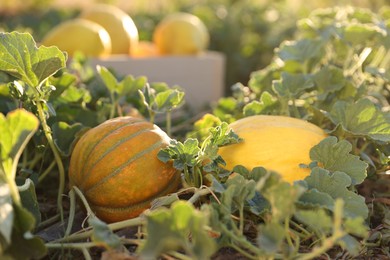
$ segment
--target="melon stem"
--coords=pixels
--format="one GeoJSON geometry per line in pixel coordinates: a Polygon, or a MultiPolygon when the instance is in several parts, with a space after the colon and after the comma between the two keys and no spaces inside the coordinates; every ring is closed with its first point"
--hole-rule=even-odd
{"type": "Polygon", "coordinates": [[[55,160],[56,161],[59,173],[59,186],[57,198],[57,209],[60,214],[61,218],[61,221],[63,221],[63,216],[62,197],[65,187],[65,172],[61,157],[58,150],[55,145],[51,134],[51,130],[47,123],[46,118],[44,114],[44,110],[42,105],[42,101],[38,100],[37,99],[36,104],[39,118],[43,128],[44,134],[53,153],[55,160]]]}

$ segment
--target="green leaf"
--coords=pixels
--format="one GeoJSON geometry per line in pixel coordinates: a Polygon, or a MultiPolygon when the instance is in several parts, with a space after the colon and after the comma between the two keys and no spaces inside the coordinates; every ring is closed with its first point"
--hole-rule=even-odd
{"type": "Polygon", "coordinates": [[[18,187],[19,192],[21,199],[23,207],[25,208],[34,216],[36,225],[38,225],[41,221],[41,214],[35,188],[35,186],[32,180],[27,178],[24,184],[18,187]]]}
{"type": "Polygon", "coordinates": [[[66,66],[66,62],[67,56],[56,47],[55,46],[49,47],[41,46],[38,48],[34,40],[30,34],[26,33],[10,32],[12,33],[0,33],[0,71],[4,71],[17,78],[25,82],[32,87],[37,87],[50,76],[56,73],[57,71],[66,66]]]}
{"type": "Polygon", "coordinates": [[[76,87],[78,86],[71,85],[65,90],[63,92],[58,98],[56,101],[61,102],[69,106],[69,103],[74,103],[83,104],[88,103],[90,102],[92,98],[90,93],[87,89],[76,87]]]}
{"type": "Polygon", "coordinates": [[[235,207],[239,208],[244,205],[246,201],[252,199],[255,195],[255,191],[256,183],[254,180],[250,180],[246,179],[241,175],[238,174],[231,178],[230,178],[226,181],[226,185],[227,189],[226,190],[222,195],[222,201],[224,201],[224,198],[229,198],[225,201],[231,201],[231,203],[224,204],[227,205],[232,204],[231,208],[234,209],[235,207]]]}
{"type": "Polygon", "coordinates": [[[50,98],[50,102],[54,102],[60,97],[63,92],[71,86],[75,84],[77,80],[77,78],[75,75],[68,73],[64,73],[59,77],[58,78],[52,77],[50,79],[50,84],[54,86],[55,86],[56,89],[52,92],[51,93],[50,98]]]}
{"type": "Polygon", "coordinates": [[[366,224],[364,219],[360,217],[356,217],[358,218],[349,218],[344,221],[343,225],[345,230],[350,234],[361,237],[367,237],[368,235],[368,228],[366,224]]]}
{"type": "Polygon", "coordinates": [[[154,110],[157,112],[164,112],[169,111],[183,104],[184,100],[184,97],[185,93],[176,89],[170,89],[165,91],[164,91],[157,94],[154,100],[155,102],[156,109],[154,110]]]}
{"type": "MultiPolygon", "coordinates": [[[[128,98],[133,98],[134,95],[146,85],[147,81],[147,77],[139,77],[135,78],[130,75],[125,76],[123,79],[119,84],[118,89],[120,90],[118,94],[125,95],[127,99],[128,98]]],[[[129,102],[132,103],[134,102],[129,102]]]]}
{"type": "Polygon", "coordinates": [[[350,235],[346,235],[339,240],[337,242],[341,247],[349,252],[352,256],[358,256],[361,250],[361,244],[357,239],[350,235]]]}
{"type": "Polygon", "coordinates": [[[11,240],[11,235],[13,223],[14,214],[12,204],[12,200],[9,187],[8,185],[0,180],[0,213],[1,211],[0,218],[0,237],[4,238],[7,245],[10,244],[11,240]]]}
{"type": "MultiPolygon", "coordinates": [[[[368,210],[364,197],[361,196],[348,189],[352,182],[351,178],[347,174],[343,172],[335,172],[331,174],[330,172],[324,169],[317,167],[312,169],[311,175],[305,178],[305,182],[307,183],[308,190],[316,190],[319,192],[324,194],[323,197],[327,197],[329,196],[335,200],[339,198],[344,200],[345,208],[344,207],[346,217],[352,217],[350,218],[361,217],[366,219],[368,215],[368,210]]],[[[323,204],[323,200],[318,200],[317,203],[329,209],[329,204],[323,204]]],[[[305,203],[305,198],[303,195],[300,199],[301,202],[305,203]]],[[[316,196],[319,198],[322,196],[316,196]]],[[[328,199],[325,200],[328,203],[328,199]]]]}
{"type": "Polygon", "coordinates": [[[346,84],[346,80],[343,73],[343,70],[334,66],[328,65],[323,67],[313,75],[313,79],[316,85],[316,88],[319,89],[320,93],[327,95],[327,94],[341,90],[346,84]]]}
{"type": "Polygon", "coordinates": [[[271,254],[275,253],[279,251],[284,240],[286,235],[284,227],[282,225],[278,223],[272,222],[273,223],[269,223],[262,225],[259,226],[259,234],[257,238],[257,242],[261,249],[263,249],[266,253],[271,254]]]}
{"type": "Polygon", "coordinates": [[[116,78],[107,68],[103,66],[97,65],[97,67],[96,67],[99,74],[105,85],[111,93],[117,92],[118,84],[118,82],[116,78]]]}
{"type": "Polygon", "coordinates": [[[308,89],[313,87],[314,85],[313,81],[306,75],[302,74],[293,74],[285,72],[282,72],[280,80],[274,80],[273,83],[273,89],[279,96],[283,97],[292,98],[292,97],[297,98],[304,91],[308,89]]]}
{"type": "Polygon", "coordinates": [[[332,231],[333,225],[333,221],[331,217],[324,209],[320,208],[319,209],[311,210],[299,210],[295,212],[294,216],[299,222],[304,224],[311,230],[315,232],[316,232],[317,236],[321,236],[323,234],[330,234],[332,231]]]}
{"type": "Polygon", "coordinates": [[[142,103],[143,103],[148,110],[151,110],[154,102],[155,96],[155,90],[150,87],[150,84],[146,83],[143,89],[139,89],[138,92],[141,98],[142,103]]]}
{"type": "MultiPolygon", "coordinates": [[[[270,209],[270,205],[266,198],[262,195],[259,191],[255,190],[255,195],[251,198],[247,199],[247,203],[248,205],[247,210],[253,213],[254,214],[259,215],[265,211],[270,209]]],[[[250,173],[244,166],[238,165],[233,168],[233,172],[238,174],[242,176],[246,179],[255,181],[256,185],[262,178],[263,180],[267,179],[267,175],[268,173],[265,168],[261,167],[254,167],[250,173]]],[[[220,190],[219,193],[220,193],[224,192],[220,190]]]]}
{"type": "Polygon", "coordinates": [[[210,129],[210,143],[219,147],[220,147],[241,142],[242,140],[229,126],[226,122],[222,122],[220,125],[210,129]]]}
{"type": "Polygon", "coordinates": [[[77,134],[81,132],[81,131],[85,131],[87,128],[80,123],[76,123],[71,125],[65,122],[56,122],[51,126],[54,142],[61,154],[66,157],[70,155],[73,147],[75,145],[77,134]]]}
{"type": "Polygon", "coordinates": [[[175,140],[171,140],[170,145],[166,148],[160,150],[158,154],[158,158],[162,161],[166,163],[170,160],[173,160],[173,166],[179,170],[183,170],[187,166],[194,166],[196,163],[196,158],[200,150],[198,140],[191,138],[186,139],[184,143],[175,140]]]}
{"type": "Polygon", "coordinates": [[[217,126],[221,124],[222,122],[219,118],[209,113],[206,113],[206,114],[202,116],[202,118],[196,121],[193,126],[193,130],[186,135],[187,138],[195,138],[199,140],[201,142],[203,142],[209,134],[210,129],[217,126]]]}
{"type": "Polygon", "coordinates": [[[175,201],[172,205],[171,209],[161,208],[150,212],[147,216],[146,230],[148,235],[144,244],[140,248],[140,256],[144,259],[155,259],[162,254],[174,250],[182,249],[193,259],[210,259],[211,255],[215,252],[216,248],[215,241],[207,234],[207,220],[206,216],[194,208],[193,205],[185,201],[175,201]]]}
{"type": "Polygon", "coordinates": [[[213,109],[213,114],[219,118],[223,121],[225,121],[229,123],[233,121],[234,121],[234,117],[232,116],[235,112],[237,110],[238,102],[235,98],[231,97],[223,97],[218,100],[218,102],[217,106],[213,109]]]}
{"type": "Polygon", "coordinates": [[[276,54],[284,61],[296,61],[302,63],[311,59],[316,58],[322,55],[323,49],[322,42],[319,40],[305,39],[297,41],[284,41],[276,52],[276,54]]]}
{"type": "Polygon", "coordinates": [[[360,44],[367,45],[367,43],[375,37],[380,37],[386,35],[385,31],[379,27],[373,24],[352,23],[347,25],[343,28],[343,39],[353,44],[360,44]]]}
{"type": "Polygon", "coordinates": [[[91,237],[93,242],[97,243],[101,246],[105,247],[107,249],[115,249],[120,248],[122,244],[121,243],[120,238],[115,234],[113,232],[107,225],[107,224],[96,217],[92,216],[91,215],[88,219],[89,226],[90,225],[93,229],[93,233],[91,237]]]}
{"type": "Polygon", "coordinates": [[[304,189],[300,186],[296,185],[293,186],[288,183],[284,182],[278,182],[261,193],[267,199],[271,206],[272,218],[271,222],[280,223],[286,219],[294,214],[295,210],[295,203],[301,195],[304,189]]]}
{"type": "Polygon", "coordinates": [[[22,109],[18,109],[8,113],[6,118],[3,114],[0,114],[0,134],[1,132],[0,145],[1,159],[0,161],[3,167],[5,175],[7,175],[9,180],[14,180],[16,172],[17,164],[19,160],[20,155],[30,139],[38,128],[39,122],[37,118],[33,114],[22,109]]]}
{"type": "Polygon", "coordinates": [[[315,208],[320,207],[333,211],[334,207],[334,200],[329,194],[322,192],[321,192],[316,189],[310,189],[312,190],[308,190],[301,195],[299,199],[298,204],[299,204],[305,207],[315,208]]]}
{"type": "Polygon", "coordinates": [[[367,175],[367,170],[368,164],[363,161],[357,156],[350,154],[352,150],[352,145],[348,141],[344,140],[337,142],[337,137],[327,137],[318,144],[313,147],[310,152],[310,157],[312,161],[316,161],[320,163],[321,167],[332,172],[338,171],[343,172],[347,174],[351,177],[352,181],[351,185],[356,185],[363,182],[367,175]]]}
{"type": "Polygon", "coordinates": [[[47,254],[47,249],[44,243],[40,238],[35,236],[31,233],[35,226],[35,219],[31,213],[27,210],[22,207],[18,206],[14,204],[14,221],[12,233],[12,242],[4,251],[2,256],[5,259],[16,259],[20,260],[29,259],[40,259],[47,254]]]}
{"type": "Polygon", "coordinates": [[[367,137],[375,141],[390,142],[390,117],[386,116],[386,114],[378,109],[369,99],[361,99],[352,104],[342,101],[338,101],[333,107],[328,116],[334,124],[341,126],[343,130],[352,135],[367,137]]]}
{"type": "Polygon", "coordinates": [[[278,100],[274,97],[267,91],[263,91],[260,97],[260,101],[253,101],[244,106],[243,111],[243,113],[246,117],[254,115],[266,114],[270,112],[277,106],[278,102],[278,100]]]}

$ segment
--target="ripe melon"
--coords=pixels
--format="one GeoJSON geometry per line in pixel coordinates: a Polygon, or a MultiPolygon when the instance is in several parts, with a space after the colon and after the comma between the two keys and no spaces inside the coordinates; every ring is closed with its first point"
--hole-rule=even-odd
{"type": "Polygon", "coordinates": [[[62,23],[53,28],[46,34],[41,43],[42,45],[49,46],[57,46],[60,50],[65,51],[72,57],[77,52],[82,52],[84,55],[94,57],[104,57],[110,55],[111,51],[111,40],[109,34],[103,27],[96,23],[82,19],[73,19],[62,23]]]}
{"type": "Polygon", "coordinates": [[[115,6],[106,4],[96,4],[86,9],[80,14],[80,18],[86,19],[92,21],[101,25],[107,31],[110,36],[112,45],[112,54],[131,54],[133,49],[137,44],[139,39],[138,32],[137,28],[134,22],[130,16],[122,10],[115,6]]]}
{"type": "Polygon", "coordinates": [[[155,125],[140,118],[128,117],[120,117],[109,120],[86,132],[77,143],[72,153],[69,169],[69,178],[70,186],[77,186],[83,193],[92,209],[98,217],[107,222],[114,222],[136,217],[150,206],[151,201],[160,196],[166,195],[177,190],[181,182],[181,175],[171,164],[162,162],[156,157],[159,150],[169,145],[170,137],[155,125]]]}
{"type": "Polygon", "coordinates": [[[132,57],[141,58],[152,57],[156,57],[160,55],[158,50],[156,46],[153,42],[147,41],[139,41],[139,42],[135,48],[134,48],[132,53],[131,55],[132,57]]]}
{"type": "Polygon", "coordinates": [[[306,168],[301,168],[299,164],[308,164],[311,162],[309,154],[311,148],[327,137],[327,134],[319,127],[304,120],[282,116],[257,115],[244,118],[233,122],[230,126],[243,140],[243,142],[220,148],[219,153],[227,163],[226,168],[232,170],[235,165],[242,165],[250,169],[258,166],[262,166],[266,169],[276,171],[281,175],[283,179],[291,183],[297,180],[302,180],[310,173],[310,169],[306,168]]]}
{"type": "Polygon", "coordinates": [[[209,34],[206,26],[197,16],[187,13],[172,13],[164,18],[157,26],[153,34],[153,40],[161,54],[174,55],[184,55],[197,54],[203,51],[208,47],[209,41],[209,34]]]}

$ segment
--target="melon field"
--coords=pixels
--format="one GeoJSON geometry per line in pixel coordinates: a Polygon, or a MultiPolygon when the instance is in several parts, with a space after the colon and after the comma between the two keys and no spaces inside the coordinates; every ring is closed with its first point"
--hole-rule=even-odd
{"type": "MultiPolygon", "coordinates": [[[[109,8],[99,8],[103,14],[84,13],[76,9],[55,9],[45,12],[12,11],[0,17],[0,259],[238,259],[390,259],[390,9],[389,5],[353,6],[303,6],[299,8],[284,1],[224,1],[220,0],[169,4],[159,0],[152,10],[140,4],[138,12],[113,11],[115,19],[105,13],[109,8]],[[226,59],[224,96],[195,110],[188,103],[185,87],[150,81],[147,76],[123,75],[104,65],[91,66],[90,58],[124,57],[142,59],[161,59],[172,56],[200,57],[210,50],[223,54],[226,59]]],[[[46,5],[49,1],[31,1],[31,5],[46,5]]]]}

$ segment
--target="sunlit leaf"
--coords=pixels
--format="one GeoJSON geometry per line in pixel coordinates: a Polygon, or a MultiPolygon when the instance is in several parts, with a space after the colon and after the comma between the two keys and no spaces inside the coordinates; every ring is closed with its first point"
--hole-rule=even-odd
{"type": "Polygon", "coordinates": [[[385,31],[379,27],[373,24],[372,24],[350,23],[352,24],[349,24],[343,28],[343,35],[345,40],[352,43],[353,44],[367,44],[368,41],[373,40],[374,37],[380,37],[383,35],[385,35],[385,31]]]}
{"type": "Polygon", "coordinates": [[[253,102],[247,104],[243,109],[243,113],[246,117],[249,116],[255,115],[266,114],[276,107],[278,103],[276,98],[272,96],[269,92],[265,91],[261,94],[260,99],[260,101],[251,101],[253,102]]]}
{"type": "Polygon", "coordinates": [[[116,78],[106,67],[97,65],[97,70],[106,87],[107,87],[110,92],[117,92],[118,83],[116,78]]]}
{"type": "Polygon", "coordinates": [[[163,112],[171,110],[174,108],[178,107],[183,104],[184,100],[184,92],[180,91],[176,89],[171,89],[164,91],[157,94],[154,101],[155,101],[156,111],[157,112],[163,112]]]}
{"type": "Polygon", "coordinates": [[[282,60],[287,61],[291,60],[303,63],[309,60],[314,58],[318,58],[322,54],[323,48],[322,42],[319,40],[303,39],[296,41],[287,41],[281,44],[280,48],[277,50],[277,54],[282,60]]]}
{"type": "Polygon", "coordinates": [[[219,125],[223,122],[217,117],[209,113],[207,113],[200,119],[195,122],[193,126],[193,130],[191,132],[187,133],[187,137],[190,138],[195,138],[199,140],[201,142],[203,142],[209,134],[210,129],[219,125]]]}
{"type": "Polygon", "coordinates": [[[32,87],[36,87],[39,85],[50,76],[56,73],[57,71],[66,66],[65,62],[68,57],[55,46],[48,47],[42,46],[38,48],[32,36],[27,33],[12,32],[10,33],[0,33],[0,70],[4,71],[17,78],[22,80],[32,87]]]}
{"type": "Polygon", "coordinates": [[[3,167],[5,175],[8,175],[10,180],[14,179],[16,173],[16,169],[19,158],[24,148],[27,144],[29,140],[38,128],[39,122],[36,116],[31,113],[26,111],[22,109],[18,109],[7,114],[7,118],[2,114],[0,114],[0,134],[1,132],[0,145],[1,159],[0,161],[3,167]]]}
{"type": "Polygon", "coordinates": [[[383,113],[368,99],[359,99],[356,103],[350,104],[343,101],[338,101],[334,106],[330,112],[329,117],[335,125],[339,124],[344,130],[353,135],[360,136],[365,136],[377,141],[390,142],[390,118],[383,113]]]}

